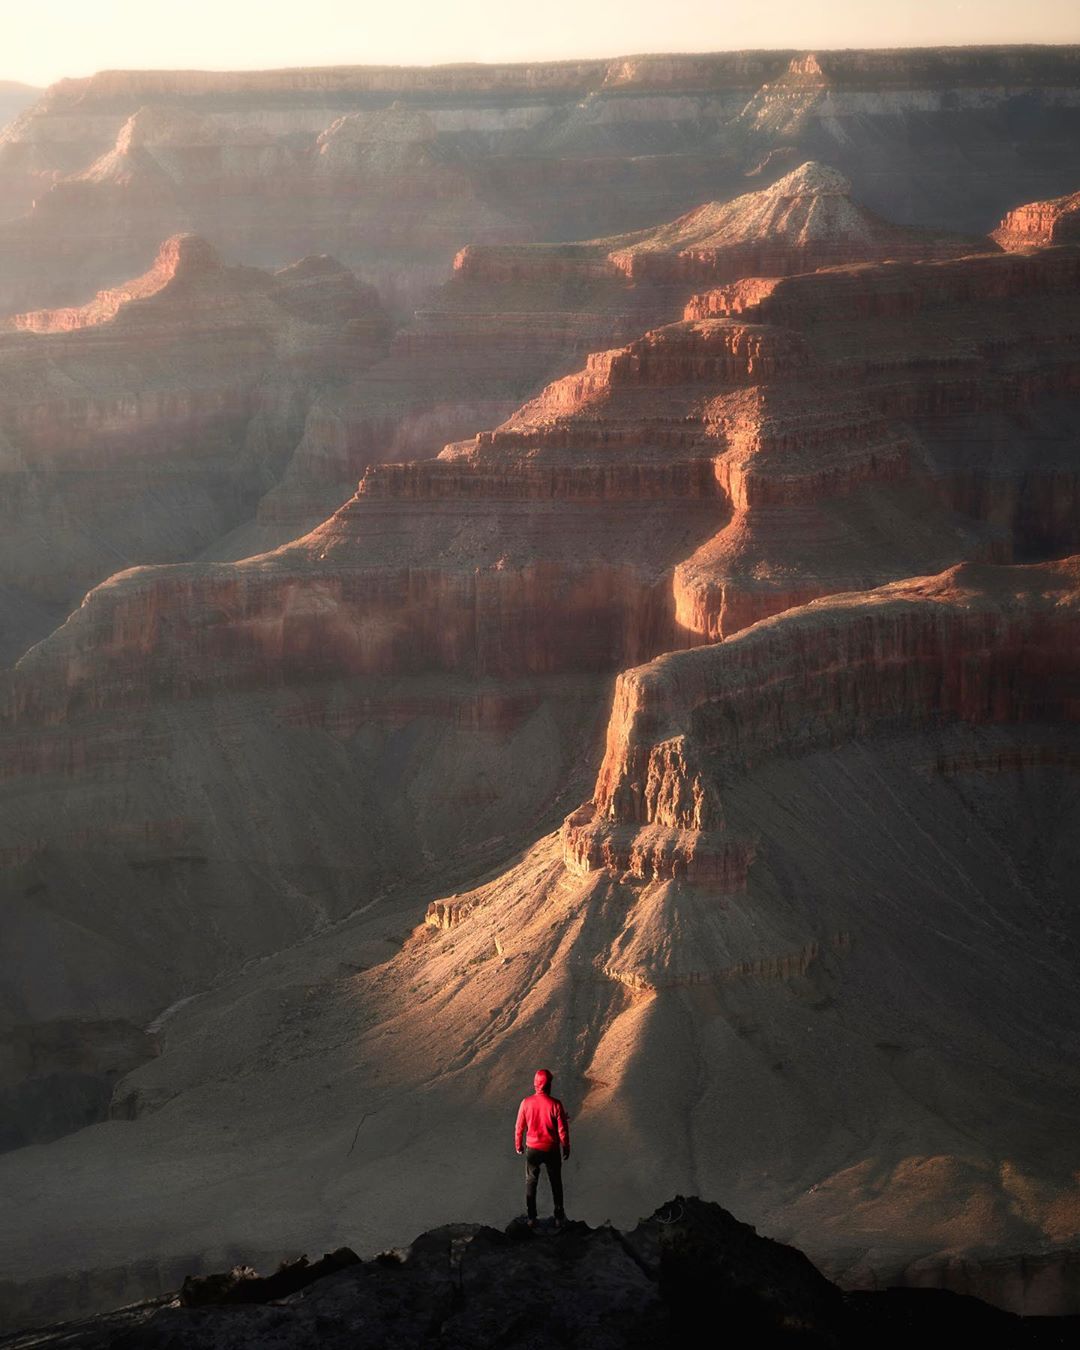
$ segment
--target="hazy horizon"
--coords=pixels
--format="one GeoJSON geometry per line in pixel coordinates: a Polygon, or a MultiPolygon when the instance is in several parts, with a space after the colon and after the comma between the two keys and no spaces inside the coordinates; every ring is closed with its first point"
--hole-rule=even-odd
{"type": "Polygon", "coordinates": [[[928,0],[907,0],[886,12],[854,0],[775,0],[766,15],[712,0],[670,0],[661,13],[645,0],[553,0],[542,9],[490,0],[462,0],[452,8],[428,0],[369,15],[347,0],[309,0],[303,12],[273,13],[251,0],[235,0],[226,9],[216,0],[190,0],[181,31],[136,0],[103,0],[91,10],[80,0],[47,0],[7,25],[7,49],[0,78],[40,86],[109,69],[167,69],[242,70],[353,65],[425,65],[599,59],[650,52],[681,53],[756,50],[1025,45],[1059,45],[1080,42],[1080,14],[1074,0],[1038,0],[1020,9],[1005,0],[944,4],[928,0]]]}

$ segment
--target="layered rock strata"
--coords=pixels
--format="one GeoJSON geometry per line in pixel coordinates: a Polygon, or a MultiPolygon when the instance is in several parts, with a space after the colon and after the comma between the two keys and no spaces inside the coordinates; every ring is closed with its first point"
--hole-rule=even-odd
{"type": "Polygon", "coordinates": [[[676,221],[632,235],[561,245],[469,245],[456,255],[452,278],[395,336],[388,357],[320,398],[309,416],[303,439],[284,479],[260,504],[257,527],[242,534],[230,557],[257,541],[268,548],[315,524],[348,494],[369,463],[434,454],[447,442],[499,422],[552,379],[572,372],[589,352],[624,345],[645,330],[679,318],[695,290],[752,275],[788,275],[832,264],[915,256],[926,259],[953,257],[988,248],[988,241],[889,225],[853,201],[850,183],[834,170],[808,162],[773,184],[724,203],[710,202],[676,221]]]}
{"type": "Polygon", "coordinates": [[[1080,192],[1053,199],[1027,203],[1008,212],[991,236],[1003,248],[1011,251],[1049,246],[1057,244],[1076,244],[1080,239],[1080,192]]]}
{"type": "Polygon", "coordinates": [[[728,202],[709,202],[668,225],[627,239],[608,253],[611,265],[632,280],[716,284],[748,276],[783,276],[851,262],[957,257],[978,250],[981,241],[891,225],[852,201],[852,185],[844,175],[824,165],[808,161],[767,188],[742,195],[728,202]]]}
{"type": "Polygon", "coordinates": [[[278,478],[300,438],[306,410],[318,391],[381,355],[388,335],[386,318],[374,294],[331,258],[308,258],[274,274],[224,265],[211,247],[197,236],[181,235],[164,242],[150,271],[123,286],[101,292],[85,306],[18,314],[1,330],[0,463],[5,483],[0,550],[0,658],[12,660],[60,620],[90,587],[125,563],[167,562],[194,556],[253,512],[258,497],[278,478]]]}
{"type": "MultiPolygon", "coordinates": [[[[1074,685],[1080,568],[1074,558],[1063,563],[1008,569],[966,563],[936,578],[905,581],[876,592],[871,606],[862,595],[820,601],[782,619],[755,625],[722,646],[669,655],[618,678],[607,746],[592,805],[571,817],[563,831],[568,864],[584,873],[598,866],[648,879],[683,876],[692,881],[728,883],[726,874],[714,875],[712,859],[736,852],[746,860],[728,888],[743,890],[753,847],[724,838],[723,785],[779,753],[792,756],[882,734],[901,717],[906,727],[922,730],[953,721],[971,725],[1023,722],[1070,723],[1077,713],[1074,685]],[[800,627],[815,634],[814,644],[799,639],[800,627]]],[[[1001,771],[1056,764],[1075,769],[1072,756],[1029,752],[989,767],[1001,771]]]]}
{"type": "Polygon", "coordinates": [[[406,313],[465,243],[593,238],[646,227],[745,189],[756,169],[773,176],[812,158],[833,165],[853,181],[859,198],[889,219],[984,232],[1016,201],[1050,198],[1071,189],[1080,176],[1077,48],[1064,47],[949,50],[729,53],[527,65],[382,69],[361,67],[277,72],[108,72],[55,85],[4,132],[0,145],[0,200],[9,219],[0,232],[0,312],[76,302],[148,265],[160,239],[179,230],[197,230],[232,258],[274,267],[307,253],[328,251],[379,284],[387,304],[406,313]]]}
{"type": "MultiPolygon", "coordinates": [[[[108,822],[119,862],[133,840],[153,840],[172,887],[191,858],[217,857],[226,869],[258,845],[235,808],[195,800],[182,767],[193,754],[238,755],[230,772],[258,782],[266,820],[296,812],[279,730],[287,726],[314,774],[333,757],[351,794],[345,817],[377,807],[378,831],[342,827],[328,856],[389,878],[399,841],[416,828],[405,798],[379,799],[374,779],[400,727],[423,726],[408,780],[425,805],[423,860],[456,838],[477,843],[538,810],[582,751],[573,737],[600,709],[609,675],[664,651],[709,641],[808,598],[899,578],[972,556],[1011,558],[1075,548],[1079,526],[1074,440],[1078,370],[1075,254],[1052,249],[1031,257],[1000,255],[933,264],[840,269],[741,287],[758,305],[734,317],[685,320],[593,358],[494,431],[449,447],[436,460],[372,468],[352,501],[298,543],[239,563],[133,569],[97,588],[54,636],[21,661],[5,692],[2,768],[11,805],[1,846],[21,877],[108,822]],[[456,800],[422,777],[422,737],[453,752],[477,726],[486,736],[455,763],[456,800]],[[558,727],[551,750],[521,775],[510,751],[500,767],[493,746],[540,737],[558,727]],[[94,786],[61,829],[47,802],[83,774],[94,786]],[[159,784],[141,798],[118,794],[125,764],[159,784]]],[[[284,833],[283,868],[314,866],[319,853],[284,833]]],[[[735,883],[748,858],[738,851],[715,862],[735,883]]]]}
{"type": "Polygon", "coordinates": [[[806,276],[741,282],[697,296],[686,309],[690,324],[722,320],[780,334],[807,352],[803,379],[775,377],[741,407],[716,405],[727,449],[716,467],[735,510],[730,526],[678,569],[675,584],[680,622],[712,638],[723,636],[764,615],[821,594],[920,571],[914,556],[1016,558],[1053,556],[1077,547],[1078,498],[1073,442],[1076,411],[1078,254],[1062,248],[1023,256],[976,256],[953,262],[833,269],[806,276]]]}

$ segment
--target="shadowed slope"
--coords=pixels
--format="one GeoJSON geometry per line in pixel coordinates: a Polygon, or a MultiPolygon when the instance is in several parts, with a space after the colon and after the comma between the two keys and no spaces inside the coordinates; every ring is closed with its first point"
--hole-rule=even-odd
{"type": "Polygon", "coordinates": [[[126,563],[172,561],[192,557],[251,513],[260,495],[280,475],[300,436],[306,410],[321,388],[382,354],[387,320],[374,294],[331,258],[309,258],[273,274],[246,267],[226,267],[206,241],[182,234],[164,242],[150,271],[78,308],[29,312],[0,325],[0,471],[4,484],[0,539],[0,661],[11,661],[55,624],[57,611],[69,611],[93,585],[126,563]]]}
{"type": "Polygon", "coordinates": [[[576,1214],[622,1222],[677,1188],[723,1196],[770,1232],[798,1242],[828,1271],[857,1286],[901,1280],[975,1289],[1016,1309],[1057,1312],[1075,1306],[1080,1197],[1075,1184],[1077,915],[1068,898],[1078,866],[1076,701],[1080,568],[1076,560],[1028,568],[969,567],[781,614],[711,648],[669,655],[620,678],[595,802],[475,890],[440,898],[396,957],[358,973],[377,921],[363,914],[295,951],[282,953],[171,1015],[163,1054],[124,1079],[112,1121],[0,1160],[0,1176],[15,1202],[0,1238],[23,1301],[65,1290],[66,1271],[94,1269],[131,1292],[177,1277],[196,1250],[219,1262],[234,1246],[267,1260],[299,1238],[307,1247],[394,1240],[451,1211],[496,1221],[514,1184],[508,1138],[522,1064],[551,1060],[574,1123],[568,1201],[576,1214]],[[128,1199],[120,1221],[96,1186],[105,1165],[128,1199]],[[84,1222],[59,1246],[60,1213],[74,1204],[84,1222]],[[162,1193],[162,1159],[178,1184],[162,1193]]]}

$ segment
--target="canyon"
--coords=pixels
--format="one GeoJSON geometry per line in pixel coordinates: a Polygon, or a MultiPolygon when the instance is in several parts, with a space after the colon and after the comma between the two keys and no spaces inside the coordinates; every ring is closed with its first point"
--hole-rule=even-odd
{"type": "Polygon", "coordinates": [[[227,267],[207,241],[188,233],[163,241],[151,269],[85,304],[11,315],[0,327],[0,356],[6,376],[0,419],[7,438],[6,541],[0,554],[0,661],[8,665],[61,621],[91,586],[127,564],[247,557],[287,542],[322,522],[351,493],[370,463],[435,453],[458,433],[501,419],[592,351],[679,316],[699,283],[735,279],[759,264],[779,276],[831,262],[871,261],[914,250],[923,258],[946,258],[995,247],[989,241],[891,226],[855,203],[847,180],[821,165],[805,164],[771,184],[724,204],[712,203],[657,231],[567,246],[466,246],[434,303],[395,332],[376,295],[332,259],[314,255],[270,274],[250,267],[227,267]],[[647,279],[620,261],[623,255],[653,260],[647,279]],[[692,267],[686,271],[686,239],[696,240],[692,267]],[[660,277],[658,260],[667,258],[675,272],[660,277]]]}
{"type": "Polygon", "coordinates": [[[370,463],[435,455],[447,443],[501,421],[553,379],[573,372],[590,352],[622,345],[649,329],[679,318],[697,290],[750,275],[782,276],[830,265],[901,258],[942,259],[995,248],[991,240],[927,228],[899,228],[876,216],[855,200],[851,183],[830,167],[808,162],[728,202],[706,202],[676,221],[630,234],[564,244],[468,244],[455,256],[452,275],[395,334],[387,357],[320,395],[306,422],[303,438],[282,480],[260,502],[255,523],[238,538],[248,552],[275,546],[316,525],[349,495],[370,463]]]}
{"type": "Polygon", "coordinates": [[[571,1211],[625,1227],[674,1192],[719,1199],[850,1290],[926,1285],[980,1296],[1016,1313],[1080,1313],[1075,981],[1080,577],[1080,246],[1075,232],[1080,48],[748,54],[508,66],[261,72],[110,72],[53,86],[0,136],[0,457],[5,485],[0,560],[0,1177],[0,1292],[6,1328],[83,1315],[175,1287],[191,1271],[350,1243],[367,1256],[451,1215],[502,1226],[517,1164],[501,1165],[523,1064],[550,1059],[575,1124],[571,1211]]]}
{"type": "Polygon", "coordinates": [[[497,66],[338,68],[268,72],[109,71],[56,83],[3,132],[0,155],[0,312],[85,302],[100,286],[118,283],[148,267],[162,238],[188,230],[204,235],[227,260],[276,269],[306,254],[327,252],[379,288],[385,304],[400,316],[412,308],[464,244],[586,239],[643,228],[747,189],[756,173],[774,177],[810,158],[831,165],[852,181],[858,198],[887,219],[985,234],[1015,204],[1072,192],[1080,178],[1080,48],[1063,47],[824,52],[746,52],[497,66]]]}
{"type": "Polygon", "coordinates": [[[786,611],[717,644],[665,655],[619,677],[594,795],[555,830],[460,892],[433,896],[423,920],[389,953],[386,935],[409,911],[389,896],[171,1011],[160,1049],[118,1084],[109,1120],[0,1158],[0,1179],[13,1201],[0,1228],[7,1304],[22,1323],[137,1298],[236,1257],[268,1265],[294,1249],[405,1243],[417,1217],[457,1210],[489,1224],[505,1211],[517,1167],[508,1142],[516,1086],[541,1046],[571,1113],[574,1150],[566,1178],[573,1212],[629,1225],[655,1192],[681,1185],[720,1195],[765,1232],[800,1245],[825,1273],[851,1288],[948,1286],[1029,1314],[1076,1310],[1076,1232],[1075,907],[1069,902],[1077,864],[1076,713],[1080,562],[1034,565],[971,564],[786,611]],[[457,1162],[432,1185],[433,1134],[457,1162]]]}

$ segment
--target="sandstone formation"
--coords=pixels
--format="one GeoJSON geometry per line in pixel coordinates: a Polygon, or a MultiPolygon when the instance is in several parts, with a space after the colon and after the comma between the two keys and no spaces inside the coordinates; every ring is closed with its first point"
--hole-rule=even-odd
{"type": "MultiPolygon", "coordinates": [[[[422,462],[372,467],[354,498],[305,538],[233,564],[194,563],[121,572],[94,590],[64,625],[19,662],[5,686],[0,738],[5,892],[52,972],[48,985],[29,984],[19,962],[4,971],[11,1024],[145,1017],[234,966],[251,945],[267,950],[351,909],[356,893],[428,874],[497,840],[504,849],[540,824],[590,761],[612,674],[663,652],[715,640],[811,597],[878,584],[971,558],[1005,560],[1058,553],[1080,546],[1074,445],[1078,362],[1075,251],[1059,249],[922,264],[879,264],[723,287],[694,302],[694,317],[592,358],[498,428],[422,462]],[[71,943],[69,907],[76,886],[82,924],[96,936],[100,977],[85,985],[85,945],[71,943]],[[133,903],[173,937],[167,951],[145,950],[124,919],[133,903]],[[257,895],[263,918],[255,934],[244,919],[257,895]],[[80,861],[91,844],[101,859],[91,872],[80,861]]],[[[717,863],[737,874],[745,861],[735,853],[717,863]]]]}
{"type": "Polygon", "coordinates": [[[1080,241],[1080,192],[1050,200],[1027,203],[1008,212],[991,236],[1002,248],[1010,250],[1030,249],[1058,244],[1074,244],[1080,241]]]}
{"type": "Polygon", "coordinates": [[[229,258],[276,268],[305,253],[329,252],[378,285],[387,304],[406,312],[465,243],[587,239],[648,227],[714,199],[725,199],[812,158],[832,165],[854,182],[857,198],[890,220],[984,233],[1016,201],[1056,196],[1080,180],[1077,127],[1080,48],[731,53],[488,67],[350,68],[264,72],[110,72],[58,83],[4,131],[0,144],[0,312],[75,302],[148,266],[160,239],[181,230],[197,230],[229,258]]]}
{"type": "MultiPolygon", "coordinates": [[[[585,875],[596,867],[646,880],[684,879],[737,892],[744,890],[754,846],[727,836],[723,788],[778,754],[802,755],[879,735],[899,718],[917,733],[954,721],[974,725],[1021,722],[1070,723],[1076,711],[1072,685],[1080,570],[1075,559],[1021,568],[963,564],[939,577],[904,581],[875,592],[872,607],[861,594],[824,600],[747,630],[731,643],[666,656],[618,677],[606,751],[591,805],[570,818],[563,831],[568,864],[585,875]],[[716,863],[731,853],[742,860],[737,872],[716,863]],[[815,644],[798,639],[799,626],[815,632],[815,644]]],[[[999,773],[1039,765],[1074,768],[1070,750],[1058,756],[1051,741],[982,767],[999,773]]],[[[669,945],[658,964],[660,980],[693,978],[669,945]]],[[[691,964],[709,968],[708,954],[691,940],[685,954],[691,964]]],[[[960,764],[937,772],[979,771],[979,764],[960,764]]],[[[651,985],[647,968],[634,978],[651,985]]]]}
{"type": "Polygon", "coordinates": [[[895,227],[869,213],[852,200],[850,183],[840,172],[809,161],[768,187],[724,203],[708,203],[666,226],[632,236],[607,254],[613,266],[630,278],[717,284],[748,276],[781,276],[851,262],[885,259],[926,261],[975,251],[979,242],[932,235],[930,231],[895,227]]]}
{"type": "Polygon", "coordinates": [[[301,435],[306,410],[321,389],[377,358],[384,350],[388,323],[375,295],[332,259],[314,256],[272,274],[250,268],[225,266],[210,245],[196,236],[181,234],[164,242],[150,271],[120,287],[102,291],[85,306],[19,314],[0,329],[0,456],[4,485],[0,547],[0,662],[6,664],[58,624],[91,586],[127,563],[173,561],[194,556],[251,514],[259,498],[281,473],[301,435]]]}
{"type": "Polygon", "coordinates": [[[150,702],[150,689],[180,697],[290,683],[300,675],[382,677],[441,671],[477,678],[612,671],[659,651],[714,639],[815,595],[860,588],[974,555],[1004,560],[1064,552],[1078,545],[1077,479],[1072,439],[1080,358],[1077,305],[1080,252],[1053,248],[1028,257],[997,253],[938,263],[865,265],[788,278],[744,281],[694,299],[685,320],[588,359],[585,369],[556,382],[495,430],[449,446],[435,460],[373,466],[350,501],[303,540],[238,564],[135,571],[112,578],[12,679],[12,724],[150,702]]]}
{"type": "Polygon", "coordinates": [[[938,263],[832,269],[808,276],[736,283],[693,299],[684,319],[615,350],[591,356],[584,371],[557,382],[498,429],[447,449],[432,463],[374,468],[341,523],[370,496],[439,499],[458,495],[718,500],[725,521],[675,570],[673,588],[675,646],[723,636],[763,616],[815,596],[900,577],[965,556],[1043,556],[1077,547],[1078,509],[1072,420],[1077,376],[1077,290],[1080,254],[1064,249],[1025,259],[988,255],[938,263]]]}
{"type": "Polygon", "coordinates": [[[237,1350],[249,1346],[353,1348],[359,1341],[392,1350],[427,1346],[543,1350],[547,1347],[677,1350],[712,1325],[726,1338],[760,1346],[876,1347],[880,1350],[908,1350],[918,1340],[976,1341],[988,1350],[1063,1345],[1076,1334],[1076,1318],[1020,1319],[965,1297],[899,1290],[846,1296],[819,1275],[801,1253],[758,1236],[717,1205],[678,1196],[627,1232],[575,1223],[548,1238],[531,1234],[517,1221],[503,1230],[473,1223],[450,1223],[363,1263],[346,1247],[309,1266],[296,1261],[264,1280],[245,1269],[186,1281],[178,1299],[160,1299],[85,1321],[9,1339],[11,1350],[62,1345],[70,1350],[147,1350],[181,1343],[195,1350],[237,1350]]]}
{"type": "Polygon", "coordinates": [[[593,802],[476,887],[439,898],[396,956],[364,970],[388,915],[364,911],[175,1010],[163,1025],[161,1053],[127,1075],[116,1091],[111,1119],[39,1148],[0,1157],[0,1180],[12,1200],[0,1227],[7,1301],[23,1322],[170,1288],[199,1260],[273,1262],[292,1251],[397,1242],[447,1208],[502,1223],[520,1182],[508,1135],[523,1065],[550,1060],[571,1115],[574,1149],[566,1180],[573,1214],[623,1224],[677,1188],[722,1197],[770,1235],[798,1243],[829,1276],[857,1289],[899,1284],[964,1288],[1028,1314],[1076,1310],[1080,1197],[1074,1175],[1078,1100],[1075,990],[1077,806],[1080,560],[1023,567],[968,565],[864,594],[832,597],[762,622],[715,646],[667,655],[620,678],[593,802]],[[432,1151],[455,1158],[432,1185],[432,1151]]]}
{"type": "Polygon", "coordinates": [[[952,262],[841,269],[774,281],[747,281],[697,297],[686,310],[695,325],[714,316],[755,328],[773,344],[782,338],[787,349],[751,418],[736,409],[726,413],[724,431],[730,450],[719,466],[735,511],[731,527],[680,568],[675,584],[681,622],[714,638],[800,599],[920,571],[913,549],[926,561],[954,557],[1031,558],[1053,556],[1076,548],[1078,516],[1072,422],[1077,376],[1078,252],[1063,248],[1023,257],[983,256],[952,262]],[[783,378],[802,364],[801,381],[783,378]]]}
{"type": "Polygon", "coordinates": [[[646,330],[679,318],[694,291],[753,275],[781,276],[835,264],[915,257],[928,261],[988,249],[988,241],[887,224],[854,201],[846,178],[825,166],[807,162],[775,183],[724,203],[712,202],[667,225],[629,235],[570,244],[469,245],[456,256],[452,277],[394,338],[388,357],[320,397],[309,415],[304,436],[282,482],[260,503],[257,524],[227,543],[219,556],[236,557],[279,544],[316,524],[349,495],[369,463],[435,454],[445,443],[501,421],[548,382],[577,368],[588,353],[625,344],[646,330]]]}
{"type": "Polygon", "coordinates": [[[917,247],[926,258],[962,254],[975,242],[931,231],[901,230],[878,221],[853,202],[846,182],[831,171],[808,163],[779,182],[725,205],[713,204],[648,235],[563,246],[467,247],[437,302],[396,335],[385,359],[378,360],[386,333],[379,304],[350,281],[334,295],[335,264],[311,262],[279,273],[309,291],[306,312],[285,305],[291,316],[317,323],[326,340],[308,332],[309,358],[288,354],[289,380],[268,382],[264,361],[234,347],[231,366],[207,361],[204,324],[220,324],[236,337],[259,290],[254,269],[225,269],[209,246],[189,235],[182,259],[170,243],[144,277],[104,291],[86,305],[17,314],[7,326],[46,335],[101,328],[93,368],[83,369],[92,339],[50,347],[4,340],[15,387],[41,389],[33,357],[60,368],[52,383],[90,379],[98,396],[84,408],[92,429],[69,409],[60,431],[53,396],[33,414],[43,423],[30,446],[15,427],[16,465],[28,454],[27,471],[40,475],[42,451],[62,433],[64,459],[50,466],[31,512],[12,497],[22,525],[9,534],[2,585],[5,637],[0,657],[11,660],[58,623],[89,586],[118,565],[192,556],[235,558],[263,551],[306,532],[349,496],[369,463],[433,452],[449,439],[501,419],[551,377],[567,373],[588,351],[629,339],[651,325],[678,317],[698,283],[730,281],[758,263],[781,275],[840,259],[866,261],[917,247]],[[182,418],[176,406],[148,416],[147,395],[163,369],[189,399],[228,375],[263,391],[253,428],[249,403],[233,408],[227,444],[261,439],[255,463],[250,452],[223,467],[185,474],[186,506],[161,491],[160,472],[175,473],[164,461],[181,439],[185,461],[204,457],[223,430],[182,418]],[[135,334],[150,320],[168,326],[172,347],[150,373],[115,346],[117,332],[135,334]],[[172,428],[154,450],[151,481],[133,494],[131,441],[160,436],[163,415],[172,428]],[[71,462],[92,456],[97,488],[107,492],[104,521],[71,462]],[[702,220],[723,245],[678,252],[691,235],[701,241],[702,220]],[[228,300],[215,291],[226,274],[237,295],[228,300]],[[114,406],[124,397],[132,408],[118,423],[114,406]],[[659,259],[674,267],[663,276],[659,259]]]}

